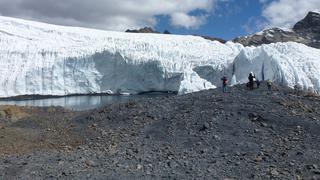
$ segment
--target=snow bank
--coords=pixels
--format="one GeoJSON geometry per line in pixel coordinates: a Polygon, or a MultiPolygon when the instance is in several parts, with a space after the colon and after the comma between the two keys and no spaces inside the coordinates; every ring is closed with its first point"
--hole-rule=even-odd
{"type": "Polygon", "coordinates": [[[248,72],[253,71],[267,78],[282,82],[292,87],[296,83],[308,88],[319,89],[319,62],[320,55],[318,50],[294,43],[276,44],[255,48],[249,47],[245,49],[242,45],[229,42],[224,44],[207,40],[200,37],[156,34],[137,34],[95,30],[83,28],[59,26],[0,16],[0,97],[7,97],[21,95],[61,95],[99,93],[137,93],[151,91],[177,91],[182,94],[220,86],[221,82],[220,78],[225,75],[231,78],[233,74],[233,83],[245,82],[248,72]]]}
{"type": "Polygon", "coordinates": [[[318,14],[320,14],[320,9],[317,9],[310,11],[318,14]]]}

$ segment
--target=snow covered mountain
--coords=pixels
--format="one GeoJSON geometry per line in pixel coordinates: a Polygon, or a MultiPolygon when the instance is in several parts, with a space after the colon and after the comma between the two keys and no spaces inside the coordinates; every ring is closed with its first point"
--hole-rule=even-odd
{"type": "Polygon", "coordinates": [[[0,97],[7,97],[21,95],[61,95],[99,93],[115,93],[120,92],[137,93],[151,91],[177,91],[182,94],[215,87],[221,84],[220,80],[221,76],[225,75],[239,82],[245,82],[248,73],[253,70],[260,79],[271,79],[292,87],[297,83],[306,89],[320,90],[320,50],[296,43],[282,43],[266,45],[259,47],[244,47],[238,43],[229,42],[225,44],[215,41],[206,40],[200,37],[158,34],[139,34],[104,31],[74,27],[65,27],[5,17],[0,17],[0,97]]]}
{"type": "Polygon", "coordinates": [[[320,49],[320,11],[312,11],[307,14],[305,18],[295,24],[292,29],[287,29],[275,28],[267,29],[261,32],[254,34],[250,36],[239,37],[233,40],[233,42],[240,43],[246,46],[259,46],[263,44],[267,44],[281,42],[296,42],[320,49]]]}

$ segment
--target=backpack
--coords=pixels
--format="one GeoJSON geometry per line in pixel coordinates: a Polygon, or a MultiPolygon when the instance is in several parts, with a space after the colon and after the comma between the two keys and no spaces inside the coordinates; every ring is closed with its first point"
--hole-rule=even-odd
{"type": "Polygon", "coordinates": [[[227,85],[228,81],[227,79],[224,79],[223,82],[224,85],[227,85]]]}

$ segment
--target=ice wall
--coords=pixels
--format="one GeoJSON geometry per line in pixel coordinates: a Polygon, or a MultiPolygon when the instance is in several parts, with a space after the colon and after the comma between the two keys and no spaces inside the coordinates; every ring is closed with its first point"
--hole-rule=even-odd
{"type": "Polygon", "coordinates": [[[271,80],[293,88],[296,84],[306,90],[308,90],[320,92],[320,50],[308,47],[302,44],[291,42],[287,43],[280,43],[265,45],[255,48],[251,47],[243,49],[234,61],[234,74],[237,78],[237,83],[244,83],[248,81],[248,72],[254,72],[259,80],[271,80]]]}
{"type": "Polygon", "coordinates": [[[182,94],[216,87],[221,85],[220,77],[224,76],[233,77],[233,83],[239,83],[246,82],[247,75],[250,71],[254,71],[260,79],[271,79],[285,84],[291,87],[298,83],[306,88],[320,89],[319,63],[320,55],[319,50],[295,43],[281,43],[261,46],[256,48],[252,47],[245,48],[241,45],[230,42],[224,44],[207,40],[200,37],[156,34],[138,34],[104,31],[73,27],[65,27],[5,17],[0,17],[0,97],[5,97],[21,95],[59,95],[101,93],[115,93],[120,92],[137,93],[151,91],[177,91],[182,94]]]}
{"type": "Polygon", "coordinates": [[[58,95],[100,93],[106,92],[115,93],[119,91],[133,93],[149,91],[177,91],[184,93],[216,87],[212,83],[200,77],[193,69],[200,65],[208,65],[214,68],[221,67],[232,62],[243,47],[237,44],[229,43],[225,45],[217,42],[209,41],[199,37],[189,36],[145,34],[134,34],[102,31],[82,28],[58,26],[0,16],[0,96],[4,97],[20,95],[31,95],[35,94],[46,95],[58,95]]]}

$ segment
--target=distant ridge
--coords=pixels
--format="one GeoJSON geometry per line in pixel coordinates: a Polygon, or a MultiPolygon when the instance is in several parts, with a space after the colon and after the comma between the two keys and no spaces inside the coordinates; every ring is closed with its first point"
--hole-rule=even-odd
{"type": "Polygon", "coordinates": [[[320,49],[320,13],[317,11],[310,11],[305,18],[298,22],[294,25],[292,30],[288,30],[279,28],[274,28],[268,29],[250,36],[246,36],[235,38],[233,42],[239,43],[245,46],[259,46],[263,44],[267,44],[281,42],[296,42],[304,44],[308,46],[320,49]]]}

